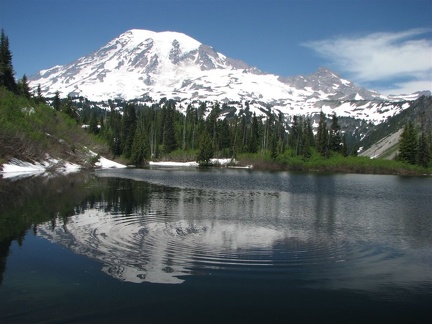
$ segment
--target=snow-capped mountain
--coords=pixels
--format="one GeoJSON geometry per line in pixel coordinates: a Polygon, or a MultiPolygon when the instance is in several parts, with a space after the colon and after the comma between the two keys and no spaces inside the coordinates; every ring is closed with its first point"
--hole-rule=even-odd
{"type": "Polygon", "coordinates": [[[372,121],[378,123],[406,108],[407,104],[400,103],[401,100],[414,100],[418,96],[388,98],[376,92],[367,90],[341,78],[329,70],[321,67],[316,73],[306,76],[284,77],[266,73],[241,61],[229,58],[213,49],[184,34],[175,32],[155,32],[143,30],[130,30],[116,38],[92,54],[80,58],[72,63],[43,70],[29,79],[31,87],[36,88],[39,84],[44,95],[50,97],[58,90],[63,98],[68,95],[85,97],[93,101],[121,98],[126,100],[151,98],[156,101],[162,98],[193,101],[198,100],[204,101],[237,102],[249,101],[252,109],[259,110],[268,107],[286,114],[313,114],[322,110],[326,113],[336,112],[340,116],[348,116],[372,121]]]}

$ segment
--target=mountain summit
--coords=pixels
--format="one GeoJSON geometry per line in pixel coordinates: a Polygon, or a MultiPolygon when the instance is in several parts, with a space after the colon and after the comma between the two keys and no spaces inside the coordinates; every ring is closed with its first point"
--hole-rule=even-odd
{"type": "Polygon", "coordinates": [[[118,97],[126,99],[134,99],[144,96],[159,97],[159,95],[177,97],[196,97],[196,90],[208,87],[206,78],[211,75],[210,71],[249,70],[248,66],[241,61],[230,59],[211,48],[184,34],[175,32],[155,32],[135,29],[124,33],[95,52],[67,65],[54,67],[40,72],[35,76],[31,77],[32,85],[40,84],[45,95],[52,96],[58,90],[64,97],[70,93],[76,93],[93,100],[100,100],[118,97]]]}
{"type": "MultiPolygon", "coordinates": [[[[94,101],[120,98],[125,100],[138,99],[149,99],[158,100],[163,97],[179,100],[198,100],[228,102],[237,102],[248,101],[262,109],[272,108],[288,114],[310,114],[322,110],[335,111],[339,115],[372,120],[377,122],[401,110],[401,106],[386,107],[382,114],[383,102],[390,99],[375,92],[357,86],[325,68],[319,69],[316,73],[306,76],[283,77],[261,72],[257,67],[252,67],[241,61],[229,58],[212,48],[184,34],[176,32],[157,32],[135,29],[125,32],[98,50],[69,64],[44,70],[29,78],[31,87],[41,86],[44,96],[53,96],[57,90],[63,96],[82,96],[94,101]]],[[[392,97],[392,101],[402,99],[392,97]]]]}

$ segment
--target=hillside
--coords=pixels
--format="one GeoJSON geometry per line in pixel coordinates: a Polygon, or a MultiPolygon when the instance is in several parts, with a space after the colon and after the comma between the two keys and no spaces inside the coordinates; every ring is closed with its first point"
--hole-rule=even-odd
{"type": "Polygon", "coordinates": [[[108,146],[102,141],[81,128],[75,120],[63,112],[56,111],[52,108],[42,103],[36,103],[35,100],[16,95],[4,88],[0,88],[0,166],[4,163],[11,163],[22,166],[37,165],[49,171],[61,171],[71,167],[93,167],[97,160],[91,151],[104,155],[109,155],[108,146]]]}
{"type": "Polygon", "coordinates": [[[409,107],[400,113],[387,119],[386,122],[376,125],[371,125],[364,135],[362,141],[360,141],[359,145],[362,149],[361,155],[376,158],[382,158],[391,159],[395,157],[398,149],[398,142],[404,126],[408,122],[412,121],[419,127],[422,114],[424,114],[425,129],[430,131],[432,128],[432,96],[422,96],[411,103],[409,107]]]}

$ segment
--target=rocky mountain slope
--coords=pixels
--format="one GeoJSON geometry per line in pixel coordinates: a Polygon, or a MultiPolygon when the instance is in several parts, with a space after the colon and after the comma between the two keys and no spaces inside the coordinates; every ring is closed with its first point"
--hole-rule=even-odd
{"type": "Polygon", "coordinates": [[[323,111],[329,114],[336,112],[338,116],[350,117],[365,120],[377,124],[409,107],[409,101],[415,100],[420,94],[388,97],[358,86],[325,68],[321,68],[315,73],[305,76],[284,77],[266,73],[241,61],[230,58],[184,34],[173,32],[155,32],[143,30],[130,30],[117,37],[98,50],[67,65],[57,66],[44,70],[29,78],[30,85],[34,88],[40,85],[45,96],[52,97],[58,90],[62,97],[69,96],[74,97],[81,96],[94,101],[101,101],[120,98],[126,100],[157,101],[163,98],[185,101],[249,102],[251,108],[259,114],[269,109],[288,115],[312,115],[323,111]]]}

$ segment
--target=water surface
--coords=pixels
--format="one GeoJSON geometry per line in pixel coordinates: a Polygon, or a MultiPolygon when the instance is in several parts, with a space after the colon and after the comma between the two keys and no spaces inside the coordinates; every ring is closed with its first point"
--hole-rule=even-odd
{"type": "Polygon", "coordinates": [[[431,178],[366,175],[317,174],[224,169],[172,169],[154,168],[99,171],[54,178],[38,178],[1,181],[0,278],[0,320],[8,322],[46,321],[94,322],[128,320],[158,322],[278,322],[314,320],[339,321],[418,321],[431,319],[432,291],[432,182],[431,178]]]}

